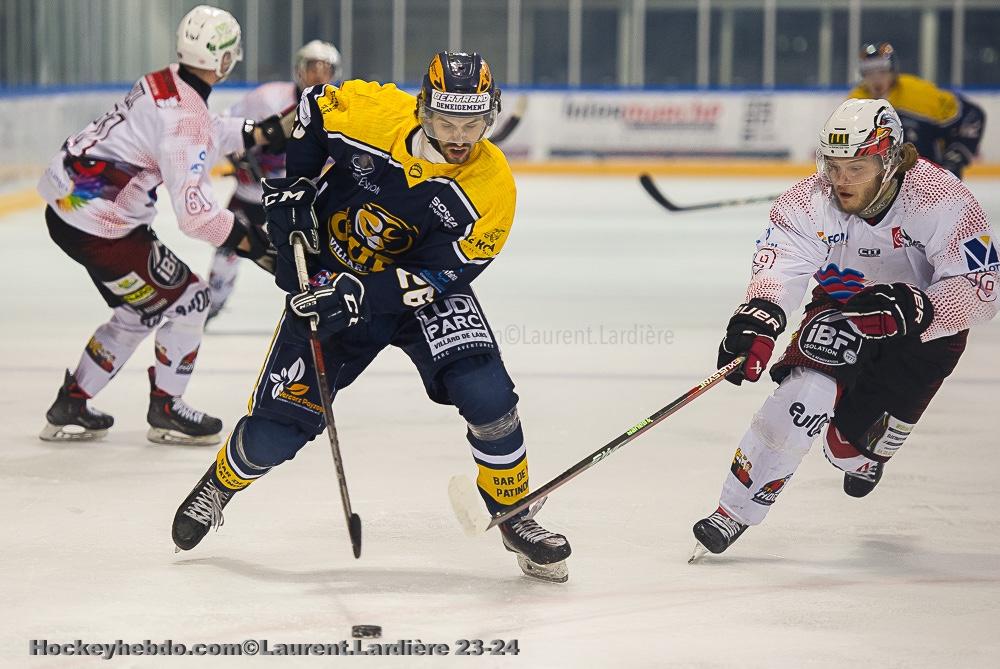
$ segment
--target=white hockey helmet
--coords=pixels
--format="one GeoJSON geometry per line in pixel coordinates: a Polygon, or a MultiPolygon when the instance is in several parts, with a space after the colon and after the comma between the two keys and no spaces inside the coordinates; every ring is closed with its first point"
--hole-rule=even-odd
{"type": "Polygon", "coordinates": [[[186,14],[179,24],[177,32],[177,54],[179,63],[201,69],[211,70],[224,79],[230,74],[238,61],[242,60],[241,31],[238,21],[227,11],[205,5],[199,5],[186,14]]]}
{"type": "Polygon", "coordinates": [[[901,161],[904,136],[900,118],[889,102],[883,99],[849,99],[842,103],[826,121],[820,134],[816,158],[818,172],[830,181],[845,184],[857,184],[869,181],[881,172],[883,186],[893,177],[901,161]],[[839,161],[830,159],[872,157],[870,161],[839,161]]]}
{"type": "Polygon", "coordinates": [[[331,43],[316,39],[309,42],[302,46],[295,54],[293,61],[293,75],[296,82],[301,86],[303,85],[303,78],[309,63],[317,61],[329,64],[331,68],[330,82],[337,80],[341,65],[341,55],[338,49],[331,43]]]}

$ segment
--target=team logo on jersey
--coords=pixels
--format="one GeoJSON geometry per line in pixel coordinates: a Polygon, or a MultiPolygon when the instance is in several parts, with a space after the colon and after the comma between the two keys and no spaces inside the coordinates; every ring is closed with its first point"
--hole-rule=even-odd
{"type": "Polygon", "coordinates": [[[370,181],[368,177],[374,170],[375,166],[373,158],[367,153],[353,154],[351,161],[352,174],[359,187],[376,195],[380,193],[381,189],[378,185],[370,181]]]}
{"type": "Polygon", "coordinates": [[[835,299],[845,301],[864,288],[864,274],[860,271],[847,267],[842,269],[834,263],[830,263],[823,269],[815,273],[814,277],[825,292],[835,299]]]}
{"type": "Polygon", "coordinates": [[[788,481],[792,477],[792,473],[786,476],[769,482],[763,485],[753,496],[753,501],[761,505],[770,506],[775,502],[778,495],[784,488],[788,481]]]}
{"type": "Polygon", "coordinates": [[[395,262],[394,257],[404,253],[412,247],[418,234],[417,228],[389,212],[381,206],[368,202],[352,212],[348,209],[333,214],[329,221],[331,251],[340,262],[358,274],[381,271],[395,262]]]}
{"type": "Polygon", "coordinates": [[[749,460],[742,452],[740,448],[737,448],[734,457],[731,467],[731,472],[743,486],[748,489],[752,487],[753,481],[750,476],[750,472],[752,465],[749,460]]]}
{"type": "Polygon", "coordinates": [[[969,270],[973,272],[990,272],[1000,270],[1000,261],[997,249],[990,235],[981,235],[965,240],[962,245],[964,254],[969,270]]]}
{"type": "Polygon", "coordinates": [[[796,340],[798,346],[803,355],[809,359],[830,366],[842,366],[856,363],[863,340],[847,320],[834,308],[819,313],[803,326],[796,340]]]}
{"type": "Polygon", "coordinates": [[[925,245],[922,243],[913,239],[901,226],[895,226],[891,229],[893,244],[894,248],[904,248],[915,247],[922,250],[925,249],[925,245]]]}

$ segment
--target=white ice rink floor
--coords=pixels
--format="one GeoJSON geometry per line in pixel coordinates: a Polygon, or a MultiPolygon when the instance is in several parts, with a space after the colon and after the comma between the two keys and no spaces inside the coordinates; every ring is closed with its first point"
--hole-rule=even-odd
{"type": "MultiPolygon", "coordinates": [[[[475,470],[457,411],[427,401],[416,373],[402,353],[389,349],[356,384],[338,397],[335,407],[352,498],[365,526],[362,559],[352,558],[325,436],[234,499],[223,527],[190,553],[175,554],[169,533],[173,511],[214,458],[215,448],[177,448],[145,442],[149,340],[94,404],[118,420],[105,443],[49,445],[36,438],[66,367],[74,366],[86,340],[109,313],[85,274],[48,240],[40,210],[0,218],[1,330],[0,513],[3,517],[1,666],[8,667],[312,666],[639,667],[998,667],[1000,647],[1000,468],[997,464],[1000,323],[974,329],[966,354],[871,497],[851,500],[817,444],[761,526],[751,529],[725,554],[688,566],[692,523],[713,510],[737,440],[773,384],[721,385],[553,495],[539,519],[573,543],[569,583],[555,586],[525,579],[495,533],[467,539],[452,516],[445,491],[450,476],[475,470]],[[355,624],[381,624],[384,642],[455,643],[458,639],[518,640],[519,656],[455,658],[122,658],[29,657],[29,641],[237,643],[250,639],[276,644],[339,642],[355,624]]],[[[748,278],[754,240],[766,221],[766,205],[671,216],[651,202],[634,179],[520,177],[517,224],[501,257],[476,285],[517,387],[534,483],[542,483],[682,393],[713,370],[719,338],[748,278]]],[[[232,425],[242,414],[282,301],[266,275],[248,265],[227,311],[210,325],[186,399],[232,425]]],[[[781,191],[789,181],[658,180],[680,202],[781,191]]],[[[157,231],[198,272],[208,268],[209,248],[180,236],[163,201],[157,231]]],[[[1000,191],[995,180],[970,182],[995,223],[1000,221],[1000,191]]]]}

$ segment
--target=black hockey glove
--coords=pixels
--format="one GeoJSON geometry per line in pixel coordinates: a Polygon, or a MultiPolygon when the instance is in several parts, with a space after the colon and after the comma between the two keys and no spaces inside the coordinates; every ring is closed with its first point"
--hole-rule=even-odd
{"type": "Polygon", "coordinates": [[[316,188],[307,178],[278,178],[262,180],[263,195],[262,201],[267,221],[267,233],[278,255],[285,261],[294,267],[294,254],[290,245],[293,234],[301,239],[307,252],[314,254],[319,252],[318,223],[312,206],[316,196],[316,188]]]}
{"type": "Polygon", "coordinates": [[[271,274],[275,273],[277,254],[275,250],[271,245],[263,229],[251,224],[247,225],[239,216],[235,216],[233,229],[221,247],[232,251],[241,257],[249,259],[266,271],[271,274]],[[245,243],[248,248],[243,249],[239,247],[245,243]]]}
{"type": "Polygon", "coordinates": [[[842,313],[849,319],[863,337],[867,339],[879,339],[891,337],[899,337],[908,338],[917,337],[929,327],[934,315],[932,303],[926,294],[920,289],[910,284],[900,282],[891,284],[881,284],[868,287],[851,297],[841,308],[842,313]]]}
{"type": "Polygon", "coordinates": [[[725,336],[720,345],[718,353],[718,367],[723,367],[741,355],[746,355],[746,360],[740,368],[726,377],[728,381],[739,386],[744,379],[754,383],[760,378],[766,368],[773,351],[776,339],[786,328],[786,317],[780,306],[762,299],[756,298],[738,307],[728,324],[725,336]]]}
{"type": "Polygon", "coordinates": [[[292,106],[280,115],[273,115],[260,121],[245,118],[242,133],[245,152],[259,144],[255,131],[259,129],[264,139],[262,143],[263,150],[272,154],[281,154],[285,152],[289,138],[293,129],[297,106],[292,106]]]}
{"type": "Polygon", "coordinates": [[[308,321],[314,321],[317,325],[317,332],[321,338],[329,337],[357,324],[367,318],[363,284],[351,274],[342,271],[329,283],[320,287],[313,287],[288,298],[288,307],[298,318],[293,320],[300,335],[307,337],[310,329],[308,321]]]}

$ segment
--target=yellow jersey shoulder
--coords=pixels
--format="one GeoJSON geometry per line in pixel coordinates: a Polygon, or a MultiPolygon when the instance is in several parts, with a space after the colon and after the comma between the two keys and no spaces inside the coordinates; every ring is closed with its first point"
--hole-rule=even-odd
{"type": "MultiPolygon", "coordinates": [[[[959,113],[959,102],[953,93],[940,89],[931,82],[911,74],[900,74],[886,98],[900,115],[914,117],[940,125],[945,125],[956,119],[959,113]]],[[[861,99],[873,97],[863,84],[853,88],[848,97],[861,99]]]]}
{"type": "Polygon", "coordinates": [[[317,104],[322,115],[324,129],[328,132],[340,132],[349,137],[388,152],[401,124],[416,124],[415,116],[416,98],[393,85],[359,80],[349,80],[338,87],[326,85],[323,94],[317,98],[317,104]]]}
{"type": "Polygon", "coordinates": [[[474,158],[458,176],[455,180],[471,202],[480,217],[465,236],[458,243],[463,255],[471,262],[482,262],[497,255],[506,241],[512,225],[516,203],[516,187],[510,167],[502,151],[486,139],[479,143],[474,158]]]}

